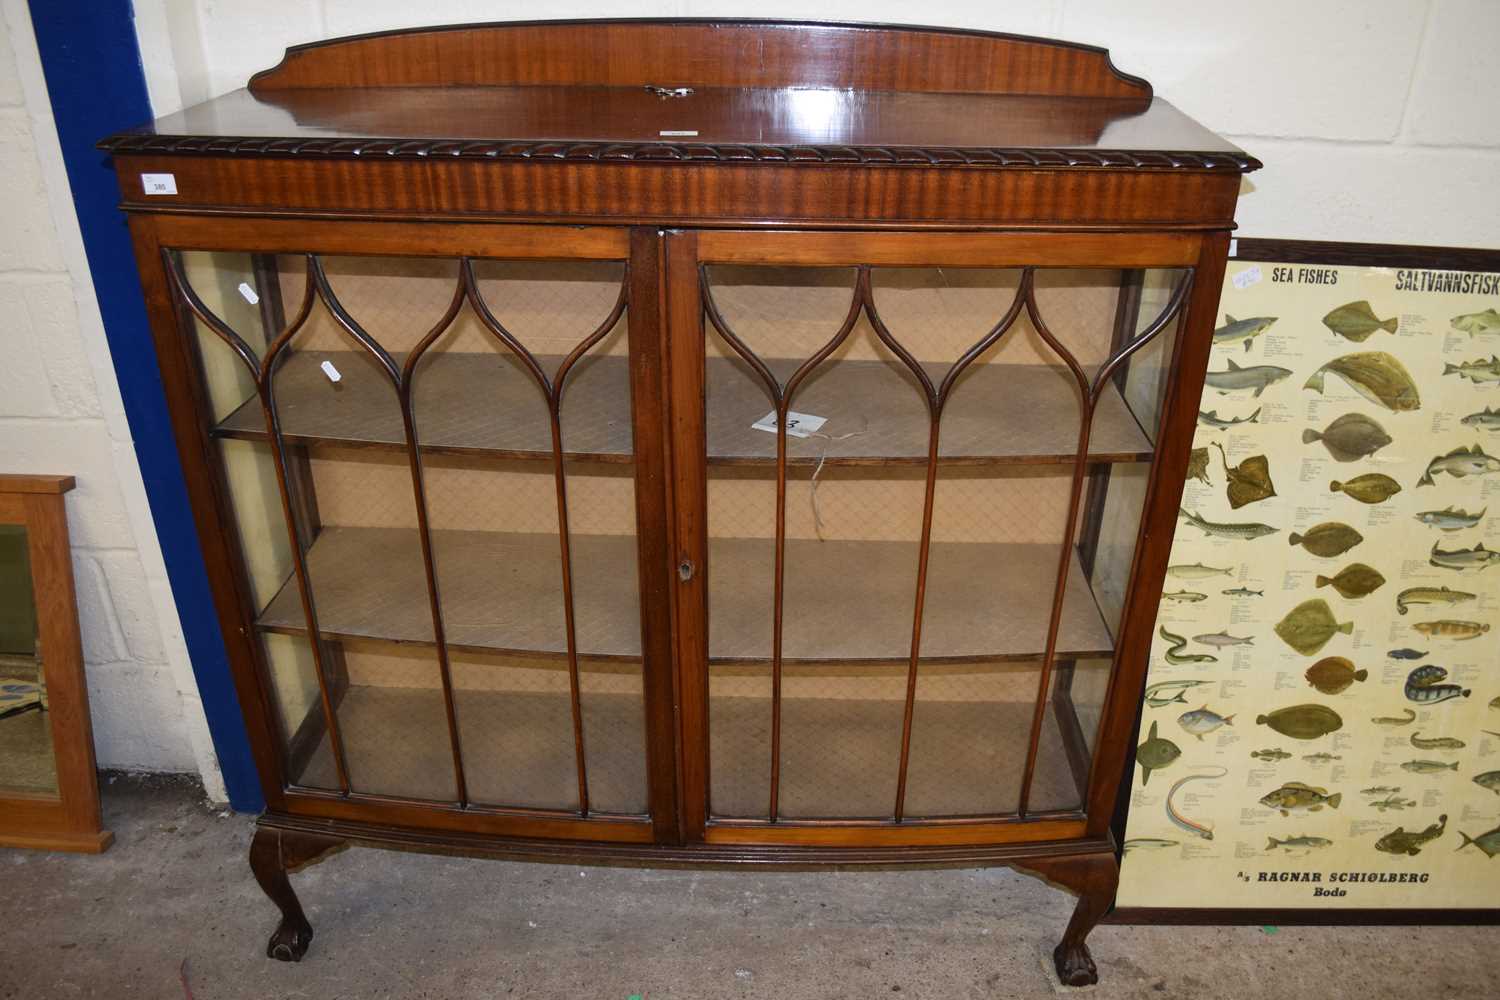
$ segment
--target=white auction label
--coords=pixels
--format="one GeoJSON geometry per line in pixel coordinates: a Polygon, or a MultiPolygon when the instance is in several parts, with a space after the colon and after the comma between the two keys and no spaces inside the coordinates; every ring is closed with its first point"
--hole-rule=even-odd
{"type": "Polygon", "coordinates": [[[698,130],[661,130],[659,133],[660,137],[696,137],[700,134],[698,130]]]}
{"type": "Polygon", "coordinates": [[[258,304],[260,300],[258,295],[252,287],[246,282],[241,282],[238,286],[238,290],[241,295],[249,304],[254,305],[258,304]]]}
{"type": "MultiPolygon", "coordinates": [[[[827,418],[820,416],[788,411],[786,433],[790,437],[806,438],[819,431],[826,422],[827,418]]],[[[772,411],[751,425],[753,429],[776,433],[777,429],[776,412],[772,411]]]]}
{"type": "Polygon", "coordinates": [[[175,175],[170,173],[141,173],[141,178],[143,193],[147,195],[176,195],[178,191],[175,180],[175,175]]]}
{"type": "Polygon", "coordinates": [[[331,361],[325,359],[320,365],[321,369],[331,382],[338,383],[342,377],[340,373],[331,361]]]}

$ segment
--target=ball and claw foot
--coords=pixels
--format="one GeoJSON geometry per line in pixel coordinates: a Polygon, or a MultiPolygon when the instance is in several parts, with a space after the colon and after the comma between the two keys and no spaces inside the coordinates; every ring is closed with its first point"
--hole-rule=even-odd
{"type": "Polygon", "coordinates": [[[1068,987],[1078,987],[1094,985],[1098,982],[1097,970],[1087,947],[1081,943],[1073,947],[1061,942],[1054,950],[1053,957],[1056,971],[1060,982],[1068,987]]]}
{"type": "Polygon", "coordinates": [[[288,872],[312,863],[343,847],[344,841],[323,835],[280,830],[270,826],[259,826],[253,838],[249,854],[250,867],[260,887],[281,912],[282,919],[267,945],[266,954],[271,959],[289,962],[299,962],[306,953],[313,936],[313,930],[287,877],[288,872]]]}
{"type": "Polygon", "coordinates": [[[305,955],[313,936],[313,928],[304,920],[297,922],[283,919],[277,929],[270,938],[267,947],[267,956],[278,961],[291,962],[299,962],[305,955]]]}

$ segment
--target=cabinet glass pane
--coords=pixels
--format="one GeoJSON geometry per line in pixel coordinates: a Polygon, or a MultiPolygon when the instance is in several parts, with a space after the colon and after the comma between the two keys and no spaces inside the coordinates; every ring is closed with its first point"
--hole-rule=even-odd
{"type": "Polygon", "coordinates": [[[856,267],[704,267],[709,549],[710,814],[743,819],[913,819],[1078,809],[1125,602],[1174,345],[1171,334],[1185,273],[1087,270],[856,267]],[[777,413],[787,416],[784,439],[775,434],[777,413]]]}
{"type": "Polygon", "coordinates": [[[292,784],[421,799],[569,811],[645,812],[646,794],[630,404],[621,263],[185,254],[178,257],[185,307],[196,314],[204,385],[234,509],[292,784]]]}
{"type": "Polygon", "coordinates": [[[55,794],[58,789],[42,649],[39,638],[26,526],[15,524],[0,524],[0,791],[34,794],[55,794]]]}

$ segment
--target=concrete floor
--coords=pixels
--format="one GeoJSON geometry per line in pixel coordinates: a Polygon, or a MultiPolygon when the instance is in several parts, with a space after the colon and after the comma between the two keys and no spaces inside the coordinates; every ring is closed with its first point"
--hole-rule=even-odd
{"type": "Polygon", "coordinates": [[[1500,980],[1500,928],[1448,928],[1193,928],[1101,926],[1090,939],[1102,984],[1084,992],[1057,987],[1046,956],[1071,911],[1071,898],[1008,870],[874,874],[789,874],[660,872],[501,863],[360,850],[343,853],[293,878],[318,936],[297,966],[270,961],[262,953],[277,916],[244,864],[252,822],[206,808],[195,785],[173,779],[118,779],[105,785],[104,812],[117,843],[101,858],[0,850],[0,998],[182,997],[181,964],[195,1000],[238,998],[556,998],[613,1000],[683,998],[989,998],[1073,995],[1083,998],[1261,998],[1492,997],[1500,980]]]}

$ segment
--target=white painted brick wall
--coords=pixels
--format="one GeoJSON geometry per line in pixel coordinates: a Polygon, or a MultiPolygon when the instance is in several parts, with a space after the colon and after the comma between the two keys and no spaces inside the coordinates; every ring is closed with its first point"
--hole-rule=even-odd
{"type": "Polygon", "coordinates": [[[104,767],[200,773],[212,798],[224,795],[136,463],[72,207],[25,0],[0,1],[0,289],[0,471],[73,474],[79,486],[66,497],[80,622],[98,762],[104,767]]]}
{"type": "Polygon", "coordinates": [[[798,0],[562,0],[546,6],[500,0],[250,0],[137,0],[139,38],[150,70],[153,101],[163,113],[179,108],[185,89],[197,99],[241,87],[251,73],[276,63],[284,46],[321,38],[426,24],[548,17],[631,16],[748,16],[928,23],[1047,35],[1106,46],[1119,68],[1151,79],[1159,94],[1237,141],[1268,164],[1245,183],[1240,213],[1242,235],[1500,247],[1500,100],[1496,100],[1496,44],[1500,39],[1500,0],[1260,0],[1239,4],[1216,0],[1027,0],[936,0],[917,8],[891,0],[825,0],[814,8],[798,0]],[[185,65],[186,88],[169,70],[185,65]]]}
{"type": "MultiPolygon", "coordinates": [[[[1108,46],[1121,69],[1151,78],[1159,94],[1232,137],[1268,163],[1246,181],[1240,212],[1243,235],[1500,247],[1500,102],[1493,100],[1500,5],[1496,0],[1265,0],[1241,5],[1184,0],[1041,0],[1003,5],[989,0],[939,0],[916,10],[892,0],[826,0],[814,10],[795,0],[656,0],[566,0],[546,6],[485,0],[243,0],[136,0],[137,26],[152,99],[159,113],[241,86],[250,74],[277,62],[285,46],[321,38],[411,25],[531,17],[753,15],[947,24],[1068,38],[1108,46]]],[[[69,499],[100,761],[107,765],[201,770],[216,780],[212,756],[114,383],[78,239],[23,0],[0,0],[6,35],[0,49],[0,296],[0,468],[74,472],[82,485],[69,499]]]]}

